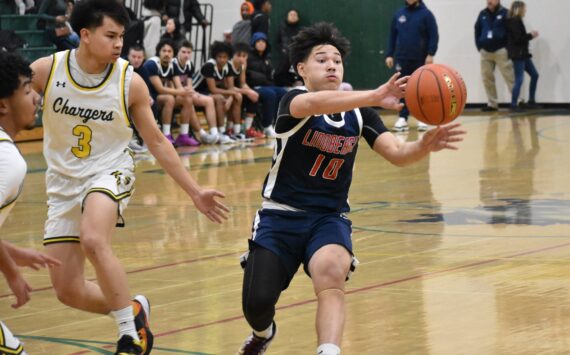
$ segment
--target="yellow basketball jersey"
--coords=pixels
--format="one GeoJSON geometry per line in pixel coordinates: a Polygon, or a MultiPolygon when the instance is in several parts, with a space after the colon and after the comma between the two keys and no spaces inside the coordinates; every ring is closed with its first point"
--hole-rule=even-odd
{"type": "Polygon", "coordinates": [[[8,134],[0,128],[0,226],[2,226],[20,193],[21,192],[27,168],[26,163],[19,151],[8,134]]]}
{"type": "Polygon", "coordinates": [[[133,133],[128,114],[128,91],[133,70],[127,61],[120,58],[111,65],[106,74],[96,86],[84,86],[78,82],[85,82],[71,75],[78,72],[70,70],[70,57],[76,53],[70,51],[54,53],[52,67],[44,93],[43,110],[44,144],[44,155],[48,165],[48,169],[70,177],[80,178],[90,176],[106,168],[112,167],[114,162],[124,154],[130,154],[127,147],[133,133]]]}

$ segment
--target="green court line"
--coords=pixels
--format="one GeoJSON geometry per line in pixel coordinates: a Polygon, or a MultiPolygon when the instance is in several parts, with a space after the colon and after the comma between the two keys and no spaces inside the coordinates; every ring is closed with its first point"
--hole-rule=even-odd
{"type": "MultiPolygon", "coordinates": [[[[23,339],[30,339],[74,346],[85,349],[90,350],[102,354],[114,354],[114,352],[89,345],[88,344],[110,345],[114,345],[115,343],[99,341],[79,339],[59,338],[39,336],[23,335],[16,335],[16,337],[23,339]]],[[[214,355],[208,353],[196,352],[174,349],[158,347],[154,347],[153,350],[159,350],[164,352],[184,354],[195,355],[214,355]]]]}

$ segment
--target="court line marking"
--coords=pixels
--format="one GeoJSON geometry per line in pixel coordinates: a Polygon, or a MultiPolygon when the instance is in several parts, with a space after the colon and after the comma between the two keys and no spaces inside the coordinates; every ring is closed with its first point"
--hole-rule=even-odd
{"type": "MultiPolygon", "coordinates": [[[[186,264],[190,264],[203,261],[207,261],[224,257],[232,255],[238,255],[243,252],[237,251],[235,252],[230,252],[208,256],[206,257],[201,257],[170,263],[152,266],[126,271],[126,275],[133,274],[153,270],[159,269],[181,265],[186,264]]],[[[48,290],[53,289],[53,286],[45,286],[47,287],[38,288],[33,290],[32,293],[36,293],[48,290]]],[[[4,294],[0,294],[0,298],[6,298],[13,295],[12,293],[8,293],[4,294]]],[[[96,281],[96,277],[91,279],[87,279],[90,281],[96,281]]]]}
{"type": "MultiPolygon", "coordinates": [[[[446,268],[442,270],[435,271],[417,274],[401,278],[350,290],[345,292],[346,295],[354,294],[405,282],[425,278],[432,278],[443,274],[460,270],[493,263],[522,256],[528,255],[565,247],[570,246],[570,242],[559,244],[552,246],[529,250],[509,255],[502,257],[498,257],[446,268]]],[[[155,338],[166,336],[182,332],[230,322],[244,318],[244,316],[240,315],[209,322],[196,324],[191,326],[175,329],[155,334],[155,338]]],[[[281,310],[293,308],[318,302],[315,298],[307,300],[301,301],[282,306],[276,307],[276,310],[281,310]]]]}

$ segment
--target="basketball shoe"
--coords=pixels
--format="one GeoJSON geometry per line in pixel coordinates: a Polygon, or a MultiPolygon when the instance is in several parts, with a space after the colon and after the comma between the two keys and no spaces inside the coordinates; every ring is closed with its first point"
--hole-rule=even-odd
{"type": "Polygon", "coordinates": [[[140,344],[142,351],[140,354],[144,355],[148,355],[152,349],[153,345],[153,340],[154,338],[149,326],[150,310],[150,304],[147,298],[141,295],[137,295],[132,302],[133,310],[135,319],[134,320],[136,329],[140,340],[140,344]]]}
{"type": "Polygon", "coordinates": [[[428,125],[422,122],[418,121],[417,130],[421,132],[423,132],[427,131],[429,127],[428,126],[428,125]]]}
{"type": "Polygon", "coordinates": [[[123,335],[119,340],[117,344],[117,349],[114,355],[133,355],[131,354],[139,355],[143,355],[143,350],[140,342],[135,341],[130,335],[123,335]]]}
{"type": "Polygon", "coordinates": [[[249,138],[255,138],[253,139],[260,138],[265,138],[265,136],[262,132],[258,131],[253,127],[250,127],[250,128],[246,130],[246,136],[249,138]]]}
{"type": "Polygon", "coordinates": [[[403,117],[399,117],[394,126],[391,131],[400,132],[408,131],[409,127],[408,126],[407,120],[403,117]]]}
{"type": "Polygon", "coordinates": [[[273,332],[270,338],[264,338],[257,336],[253,333],[247,338],[242,346],[238,351],[238,355],[263,355],[274,338],[277,332],[276,324],[277,323],[273,322],[273,332]]]}

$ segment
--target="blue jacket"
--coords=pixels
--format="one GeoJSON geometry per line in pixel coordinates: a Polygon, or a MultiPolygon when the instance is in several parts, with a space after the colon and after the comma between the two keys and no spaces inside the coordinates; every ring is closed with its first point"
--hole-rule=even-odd
{"type": "Polygon", "coordinates": [[[506,46],[507,44],[507,28],[506,23],[508,10],[499,4],[499,8],[494,12],[492,12],[487,8],[481,11],[475,24],[475,42],[478,50],[483,49],[489,52],[494,52],[506,46]]]}
{"type": "Polygon", "coordinates": [[[388,49],[386,57],[394,57],[398,59],[424,61],[428,54],[434,56],[436,54],[439,38],[437,24],[435,18],[431,12],[421,1],[416,7],[410,8],[406,6],[396,12],[392,21],[388,49]]]}

